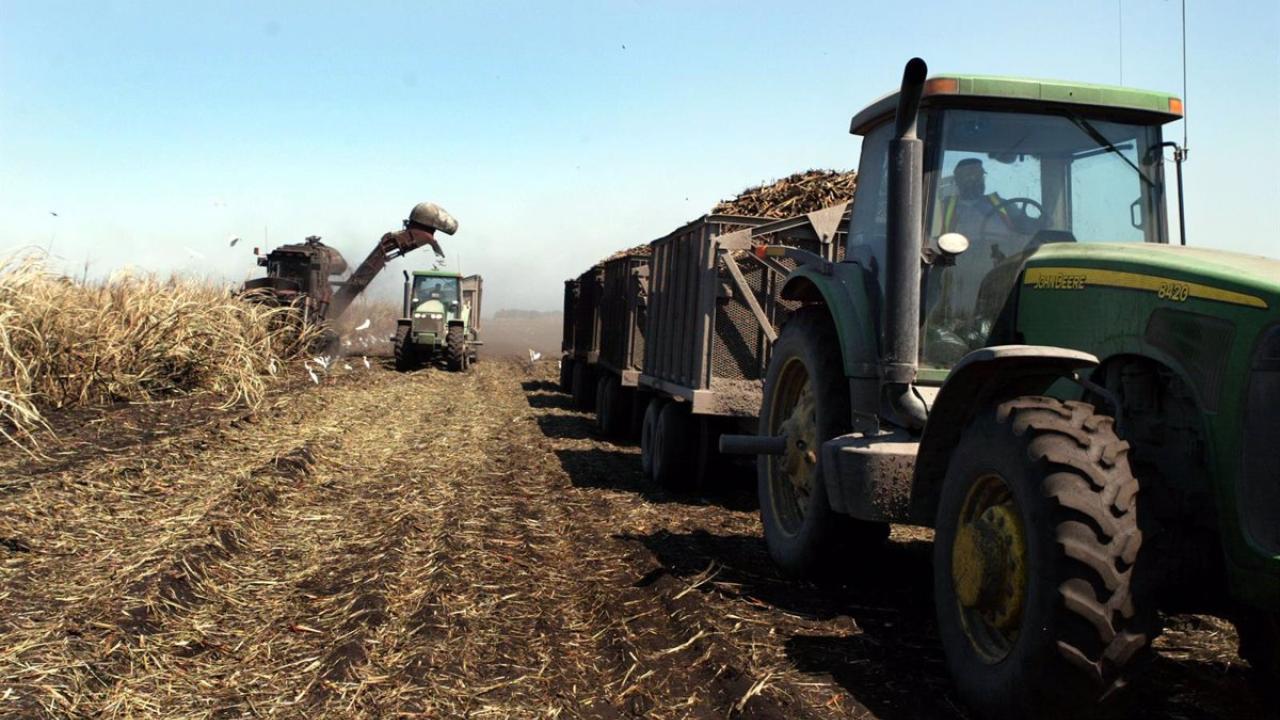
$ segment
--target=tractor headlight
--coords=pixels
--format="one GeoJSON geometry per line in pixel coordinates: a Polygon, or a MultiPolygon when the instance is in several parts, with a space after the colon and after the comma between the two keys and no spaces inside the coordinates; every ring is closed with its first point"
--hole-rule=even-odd
{"type": "Polygon", "coordinates": [[[429,319],[438,320],[443,319],[443,314],[439,313],[414,313],[413,317],[416,319],[429,319]]]}

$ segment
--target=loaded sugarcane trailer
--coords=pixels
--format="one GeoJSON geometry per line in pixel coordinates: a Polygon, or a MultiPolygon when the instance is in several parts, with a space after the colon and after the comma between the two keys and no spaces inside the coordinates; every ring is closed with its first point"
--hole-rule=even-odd
{"type": "Polygon", "coordinates": [[[598,309],[600,321],[599,355],[593,370],[596,381],[595,409],[598,429],[607,437],[633,436],[639,433],[646,395],[638,386],[644,357],[649,269],[649,246],[642,246],[640,250],[626,251],[608,259],[603,264],[598,309]]]}
{"type": "Polygon", "coordinates": [[[755,427],[770,345],[777,336],[777,328],[798,304],[781,298],[779,280],[793,266],[788,258],[766,258],[752,251],[755,246],[776,245],[803,248],[821,257],[838,258],[843,244],[840,225],[847,216],[847,202],[784,221],[752,216],[706,215],[651,243],[646,339],[638,388],[649,397],[641,425],[642,468],[647,477],[668,488],[680,490],[700,486],[719,468],[718,435],[755,427]]]}
{"type": "Polygon", "coordinates": [[[579,283],[577,278],[573,278],[564,281],[564,289],[562,319],[562,335],[561,354],[559,370],[559,391],[569,395],[572,391],[572,381],[574,362],[574,349],[576,322],[576,308],[579,292],[579,283]]]}
{"type": "Polygon", "coordinates": [[[573,288],[571,315],[566,320],[566,337],[563,342],[569,344],[570,348],[562,362],[568,364],[567,377],[571,396],[575,407],[582,410],[593,410],[595,403],[596,379],[596,365],[600,356],[601,319],[600,310],[604,269],[603,264],[597,264],[573,280],[566,282],[566,306],[570,304],[569,297],[571,283],[573,288]]]}

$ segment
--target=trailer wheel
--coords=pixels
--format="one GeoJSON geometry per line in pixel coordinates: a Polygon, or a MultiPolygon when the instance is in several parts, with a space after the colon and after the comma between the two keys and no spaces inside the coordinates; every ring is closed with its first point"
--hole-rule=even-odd
{"type": "Polygon", "coordinates": [[[601,434],[609,438],[616,438],[625,434],[630,423],[629,409],[626,405],[623,389],[619,378],[610,373],[605,373],[597,384],[596,400],[597,410],[597,427],[601,434]]]}
{"type": "Polygon", "coordinates": [[[780,456],[760,456],[757,461],[757,489],[765,539],[772,558],[782,571],[794,576],[816,578],[839,574],[842,564],[881,546],[888,533],[888,524],[860,521],[832,511],[817,464],[821,443],[849,431],[850,407],[836,334],[829,317],[822,308],[801,308],[787,322],[773,348],[764,387],[758,434],[771,436],[788,435],[787,453],[780,456]]]}
{"type": "Polygon", "coordinates": [[[966,429],[947,469],[939,504],[934,551],[934,592],[940,639],[960,695],[983,716],[998,718],[1085,716],[1123,684],[1125,667],[1149,642],[1142,632],[1131,581],[1142,539],[1137,520],[1138,483],[1130,469],[1127,444],[1116,436],[1111,418],[1096,414],[1092,405],[1043,397],[1020,397],[979,413],[966,429]]]}
{"type": "Polygon", "coordinates": [[[641,425],[641,458],[642,472],[646,480],[651,482],[654,478],[653,471],[653,463],[654,445],[656,438],[658,420],[666,401],[662,398],[655,396],[648,401],[641,425]]]}
{"type": "Polygon", "coordinates": [[[652,447],[652,469],[654,481],[667,490],[678,493],[692,491],[696,477],[690,470],[693,445],[691,441],[691,416],[687,403],[677,402],[667,402],[658,417],[652,447]]]}
{"type": "Polygon", "coordinates": [[[417,368],[419,364],[418,357],[411,339],[411,328],[407,326],[398,326],[394,346],[394,359],[396,371],[409,371],[417,368]]]}
{"type": "Polygon", "coordinates": [[[597,431],[606,437],[610,435],[609,428],[615,408],[616,401],[610,387],[611,375],[605,373],[598,379],[595,390],[596,424],[597,431]]]}
{"type": "Polygon", "coordinates": [[[453,325],[448,328],[446,335],[446,363],[449,371],[464,371],[468,365],[467,346],[462,327],[458,325],[453,325]]]}
{"type": "Polygon", "coordinates": [[[574,406],[579,410],[588,412],[593,410],[595,401],[594,386],[591,382],[591,368],[584,362],[575,362],[572,370],[571,393],[574,406]]]}
{"type": "Polygon", "coordinates": [[[562,358],[560,365],[559,378],[559,392],[566,394],[572,394],[572,389],[573,373],[575,362],[573,358],[567,356],[562,358]]]}

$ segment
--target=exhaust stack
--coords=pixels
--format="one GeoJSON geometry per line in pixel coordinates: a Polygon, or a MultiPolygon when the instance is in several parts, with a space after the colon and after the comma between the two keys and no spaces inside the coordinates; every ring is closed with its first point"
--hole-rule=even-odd
{"type": "Polygon", "coordinates": [[[927,408],[913,385],[917,377],[919,345],[922,230],[922,182],[923,142],[917,136],[917,116],[928,67],[921,58],[912,58],[905,67],[896,113],[894,138],[889,142],[885,319],[885,338],[880,370],[883,397],[895,414],[897,421],[910,429],[922,429],[927,418],[927,408]]]}

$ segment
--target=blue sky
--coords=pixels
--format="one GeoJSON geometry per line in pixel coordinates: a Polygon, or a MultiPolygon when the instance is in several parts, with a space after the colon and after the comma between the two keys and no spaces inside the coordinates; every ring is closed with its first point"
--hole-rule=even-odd
{"type": "MultiPolygon", "coordinates": [[[[355,262],[419,200],[434,200],[459,217],[460,232],[443,243],[451,261],[486,276],[486,307],[556,308],[563,281],[613,249],[652,240],[747,186],[811,167],[857,167],[858,142],[846,132],[851,114],[895,85],[907,58],[920,54],[935,71],[1021,75],[1118,84],[1181,93],[1179,2],[1170,0],[1078,1],[1069,3],[919,2],[907,8],[892,3],[610,2],[304,3],[0,2],[0,254],[31,245],[51,248],[63,265],[103,274],[123,264],[238,281],[255,269],[250,248],[320,234],[355,262]]],[[[1207,2],[1191,0],[1188,9],[1190,160],[1186,166],[1190,244],[1280,256],[1280,141],[1280,2],[1207,2]]],[[[428,259],[411,255],[383,276],[380,290],[394,296],[400,269],[428,259]]],[[[1181,122],[1165,132],[1181,142],[1181,122]]]]}

